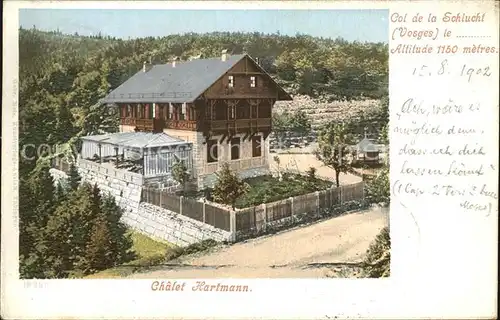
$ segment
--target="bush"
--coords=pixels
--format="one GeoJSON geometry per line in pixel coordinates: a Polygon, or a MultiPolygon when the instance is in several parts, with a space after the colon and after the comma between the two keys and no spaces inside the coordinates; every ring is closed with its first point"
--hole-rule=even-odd
{"type": "Polygon", "coordinates": [[[371,203],[379,203],[390,204],[390,189],[389,172],[389,168],[384,168],[374,177],[369,180],[365,185],[366,197],[371,203]]]}
{"type": "Polygon", "coordinates": [[[381,231],[376,237],[374,241],[370,246],[368,250],[365,258],[362,264],[364,268],[363,272],[363,276],[369,278],[390,277],[390,252],[391,246],[390,235],[390,231],[388,227],[384,227],[381,231]]]}
{"type": "Polygon", "coordinates": [[[304,176],[288,172],[284,172],[281,180],[269,175],[250,178],[244,180],[250,187],[247,193],[236,200],[236,208],[244,208],[281,200],[300,195],[326,189],[332,186],[330,182],[319,179],[312,175],[310,171],[310,175],[304,179],[304,176]]]}
{"type": "Polygon", "coordinates": [[[176,259],[177,258],[181,256],[195,253],[200,252],[206,251],[211,248],[217,246],[218,242],[212,239],[207,239],[193,244],[186,246],[188,247],[176,247],[171,250],[168,251],[165,257],[167,261],[176,259]]]}

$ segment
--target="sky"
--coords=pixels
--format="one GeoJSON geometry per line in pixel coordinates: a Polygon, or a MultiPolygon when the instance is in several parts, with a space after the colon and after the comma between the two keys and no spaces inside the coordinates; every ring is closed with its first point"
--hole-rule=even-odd
{"type": "Polygon", "coordinates": [[[94,35],[99,33],[124,39],[151,36],[155,37],[192,32],[197,33],[220,31],[276,33],[293,36],[299,33],[318,37],[333,38],[341,37],[348,41],[375,42],[388,42],[388,10],[166,10],[108,9],[104,10],[90,9],[21,9],[19,15],[20,26],[24,28],[31,28],[35,25],[37,29],[48,31],[58,30],[66,34],[94,35]]]}

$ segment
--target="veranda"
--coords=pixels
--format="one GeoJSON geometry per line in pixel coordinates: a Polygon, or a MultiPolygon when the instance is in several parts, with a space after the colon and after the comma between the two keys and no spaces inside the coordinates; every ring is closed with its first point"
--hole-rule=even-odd
{"type": "Polygon", "coordinates": [[[171,174],[172,166],[178,161],[183,161],[188,171],[192,172],[193,161],[192,158],[192,144],[183,140],[168,135],[164,133],[134,132],[126,132],[100,135],[86,136],[81,138],[82,144],[80,155],[81,159],[93,161],[105,166],[129,171],[141,174],[146,178],[152,178],[166,176],[171,174]]]}

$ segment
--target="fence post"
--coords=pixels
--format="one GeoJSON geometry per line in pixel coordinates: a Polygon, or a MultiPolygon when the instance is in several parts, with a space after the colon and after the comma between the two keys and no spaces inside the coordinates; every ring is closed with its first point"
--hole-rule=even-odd
{"type": "Polygon", "coordinates": [[[291,205],[290,204],[291,210],[291,217],[295,216],[294,215],[294,198],[292,197],[289,198],[291,205]]]}
{"type": "Polygon", "coordinates": [[[339,189],[339,199],[340,205],[343,205],[343,186],[340,186],[339,189]]]}
{"type": "Polygon", "coordinates": [[[180,202],[179,209],[180,212],[179,212],[182,216],[183,206],[183,198],[185,197],[181,196],[180,195],[179,202],[180,202]]]}
{"type": "Polygon", "coordinates": [[[365,183],[363,180],[361,183],[362,193],[361,198],[362,202],[365,198],[365,183]]]}
{"type": "Polygon", "coordinates": [[[160,192],[159,199],[159,206],[162,207],[162,202],[163,194],[164,193],[160,192]]]}
{"type": "Polygon", "coordinates": [[[236,212],[233,210],[231,210],[230,213],[230,240],[231,242],[235,242],[236,240],[236,212]]]}
{"type": "Polygon", "coordinates": [[[203,202],[203,207],[202,205],[203,210],[202,208],[203,216],[203,223],[206,223],[206,204],[204,200],[203,202]]]}
{"type": "Polygon", "coordinates": [[[267,205],[264,203],[262,204],[263,208],[263,226],[262,228],[264,232],[267,228],[267,205]]]}

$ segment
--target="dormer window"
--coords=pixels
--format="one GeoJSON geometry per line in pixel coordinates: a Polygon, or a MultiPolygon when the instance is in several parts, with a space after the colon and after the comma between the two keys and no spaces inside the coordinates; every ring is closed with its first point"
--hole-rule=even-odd
{"type": "Polygon", "coordinates": [[[228,76],[228,87],[234,87],[234,76],[228,76]]]}
{"type": "Polygon", "coordinates": [[[251,76],[250,79],[250,87],[255,88],[256,86],[256,78],[255,76],[251,76]]]}

